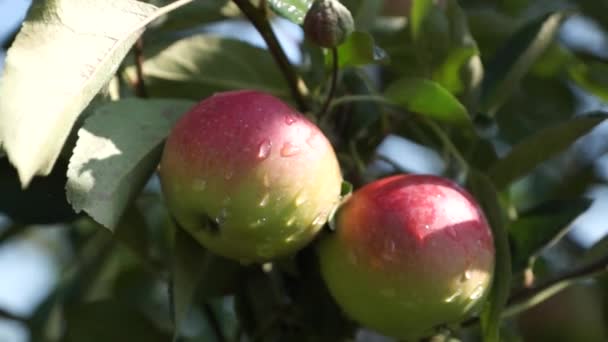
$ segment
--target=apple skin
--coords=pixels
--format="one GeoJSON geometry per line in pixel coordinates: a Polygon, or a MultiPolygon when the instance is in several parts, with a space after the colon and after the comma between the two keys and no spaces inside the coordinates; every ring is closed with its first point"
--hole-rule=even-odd
{"type": "Polygon", "coordinates": [[[319,247],[321,272],[330,292],[343,311],[360,324],[386,335],[405,339],[422,337],[432,333],[434,327],[448,323],[456,323],[474,311],[483,300],[491,284],[495,254],[491,229],[474,198],[450,180],[430,175],[397,175],[372,182],[355,192],[337,213],[335,233],[322,240],[319,247]]]}
{"type": "Polygon", "coordinates": [[[196,105],[178,121],[166,141],[160,165],[161,185],[169,210],[181,226],[212,252],[245,263],[267,261],[293,253],[310,242],[327,220],[327,216],[339,202],[342,179],[338,162],[331,144],[316,125],[277,98],[259,91],[243,90],[215,94],[196,105]]]}

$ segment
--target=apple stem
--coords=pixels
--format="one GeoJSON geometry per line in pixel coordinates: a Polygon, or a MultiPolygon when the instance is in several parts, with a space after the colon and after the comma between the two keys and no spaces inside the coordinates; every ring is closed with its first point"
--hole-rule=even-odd
{"type": "Polygon", "coordinates": [[[304,98],[308,90],[303,80],[298,76],[290,63],[275,34],[268,20],[265,2],[261,3],[258,9],[249,0],[232,0],[257,30],[260,34],[266,43],[270,52],[285,78],[290,89],[292,96],[296,103],[300,111],[304,112],[308,110],[308,105],[304,98]]]}
{"type": "Polygon", "coordinates": [[[332,70],[330,87],[327,96],[320,112],[320,116],[322,117],[325,115],[334,96],[335,91],[337,83],[339,67],[338,62],[338,52],[336,47],[332,47],[330,51],[331,51],[332,61],[332,70]]]}

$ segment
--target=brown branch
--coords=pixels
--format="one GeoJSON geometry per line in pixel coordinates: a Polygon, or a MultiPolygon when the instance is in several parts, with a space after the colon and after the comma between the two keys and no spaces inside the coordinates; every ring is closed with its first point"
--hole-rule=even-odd
{"type": "Polygon", "coordinates": [[[321,117],[325,115],[329,107],[329,106],[333,99],[337,83],[339,66],[338,63],[338,52],[336,47],[331,48],[332,64],[331,84],[326,98],[319,115],[321,117]]]}
{"type": "Polygon", "coordinates": [[[248,0],[233,0],[234,2],[257,30],[260,34],[266,43],[270,52],[285,78],[290,89],[293,98],[297,105],[299,110],[304,112],[308,110],[308,106],[301,91],[301,87],[303,87],[303,82],[298,76],[290,63],[275,34],[267,18],[266,8],[257,8],[248,0]]]}

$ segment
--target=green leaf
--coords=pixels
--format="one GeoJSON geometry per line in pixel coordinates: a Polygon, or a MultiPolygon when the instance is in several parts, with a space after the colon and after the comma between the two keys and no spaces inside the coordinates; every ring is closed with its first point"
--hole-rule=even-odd
{"type": "Polygon", "coordinates": [[[411,0],[409,20],[409,24],[410,32],[414,40],[418,38],[421,28],[426,17],[434,5],[433,4],[433,0],[411,0]]]}
{"type": "Polygon", "coordinates": [[[596,114],[579,117],[545,128],[515,145],[507,155],[494,163],[488,170],[488,175],[492,180],[498,189],[503,189],[512,182],[525,175],[541,163],[556,155],[567,148],[579,138],[586,134],[603,121],[608,118],[608,114],[596,114]]]}
{"type": "Polygon", "coordinates": [[[295,23],[299,25],[303,23],[305,15],[312,4],[313,0],[268,0],[268,3],[274,12],[295,23]]]}
{"type": "Polygon", "coordinates": [[[146,341],[147,342],[165,342],[169,340],[169,337],[150,321],[145,318],[140,312],[115,300],[110,299],[80,304],[76,306],[68,308],[66,313],[67,323],[65,342],[105,342],[109,341],[122,342],[146,341]]]}
{"type": "Polygon", "coordinates": [[[68,167],[67,198],[77,212],[83,210],[99,223],[112,230],[116,225],[130,201],[141,189],[156,167],[160,157],[163,141],[178,118],[195,103],[189,101],[161,99],[152,100],[126,99],[100,107],[85,123],[78,133],[79,138],[68,167]]]}
{"type": "MultiPolygon", "coordinates": [[[[238,89],[258,89],[280,97],[289,98],[289,91],[283,77],[271,56],[267,51],[237,40],[222,38],[210,35],[196,35],[167,45],[151,46],[146,50],[143,67],[146,85],[149,93],[153,96],[187,98],[199,100],[216,92],[238,89]]],[[[135,67],[131,65],[125,69],[128,78],[135,79],[136,75],[135,67]]]]}
{"type": "Polygon", "coordinates": [[[561,24],[567,16],[562,12],[548,14],[530,22],[514,33],[510,38],[495,54],[493,58],[486,67],[486,76],[483,81],[481,96],[482,111],[493,115],[517,86],[520,81],[533,65],[538,58],[551,44],[561,24]]]}
{"type": "Polygon", "coordinates": [[[433,71],[433,80],[442,86],[447,90],[453,94],[458,94],[465,89],[465,87],[461,74],[461,68],[474,56],[478,53],[477,49],[474,47],[464,47],[451,50],[443,63],[433,71]]]}
{"type": "Polygon", "coordinates": [[[580,62],[571,66],[568,70],[568,72],[573,81],[582,88],[586,90],[590,93],[608,102],[608,64],[597,62],[592,62],[587,64],[580,62]]]}
{"type": "Polygon", "coordinates": [[[402,78],[389,85],[385,92],[387,99],[402,107],[407,110],[421,114],[442,122],[459,125],[470,125],[471,121],[466,109],[451,93],[437,83],[430,80],[419,78],[402,78]]]}
{"type": "Polygon", "coordinates": [[[499,342],[499,331],[501,315],[506,305],[510,291],[512,272],[511,260],[509,243],[507,231],[504,226],[504,216],[499,202],[498,195],[494,186],[488,177],[475,169],[470,171],[467,186],[475,197],[479,202],[485,214],[492,229],[496,255],[493,281],[491,290],[488,298],[482,309],[481,317],[481,324],[484,342],[499,342]]]}
{"type": "Polygon", "coordinates": [[[519,217],[509,225],[509,233],[511,238],[512,256],[512,260],[514,272],[520,271],[527,267],[529,259],[534,257],[544,248],[554,243],[567,233],[570,223],[591,206],[592,201],[584,198],[570,200],[554,200],[543,203],[536,207],[521,213],[519,217]]]}
{"type": "Polygon", "coordinates": [[[337,48],[338,50],[339,67],[343,68],[350,66],[359,66],[368,64],[385,62],[389,56],[382,49],[376,46],[373,37],[368,32],[355,31],[348,37],[346,41],[337,48]]]}
{"type": "Polygon", "coordinates": [[[5,69],[0,87],[0,139],[12,163],[18,170],[21,183],[26,187],[35,175],[46,175],[50,172],[73,125],[80,113],[110,78],[129,49],[141,33],[144,25],[154,19],[159,8],[138,1],[126,0],[98,1],[92,0],[35,0],[20,32],[8,52],[5,69]]]}

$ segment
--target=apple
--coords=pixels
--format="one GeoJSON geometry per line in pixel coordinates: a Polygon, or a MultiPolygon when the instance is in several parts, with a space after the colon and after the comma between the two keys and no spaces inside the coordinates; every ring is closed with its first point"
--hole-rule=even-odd
{"type": "Polygon", "coordinates": [[[319,254],[321,273],[334,299],[347,315],[361,324],[388,336],[407,339],[422,337],[432,333],[435,327],[460,321],[476,310],[488,291],[493,274],[495,253],[491,231],[482,211],[472,196],[452,181],[437,176],[408,174],[389,177],[367,184],[353,194],[339,210],[336,217],[336,232],[327,235],[319,244],[319,254]]]}
{"type": "Polygon", "coordinates": [[[317,126],[274,96],[253,89],[215,94],[196,105],[177,122],[167,139],[160,164],[161,184],[168,208],[178,223],[204,246],[216,254],[246,263],[266,261],[293,253],[310,242],[327,220],[328,215],[339,202],[342,178],[336,155],[330,143],[317,126]]]}

